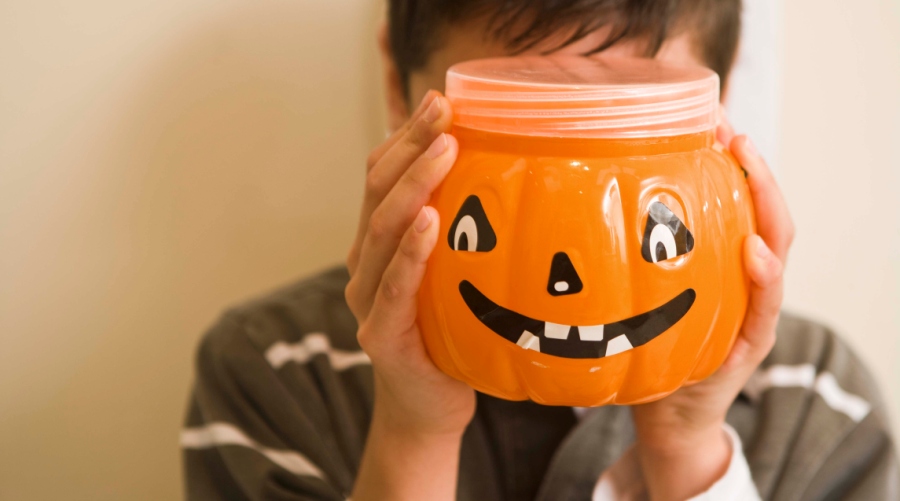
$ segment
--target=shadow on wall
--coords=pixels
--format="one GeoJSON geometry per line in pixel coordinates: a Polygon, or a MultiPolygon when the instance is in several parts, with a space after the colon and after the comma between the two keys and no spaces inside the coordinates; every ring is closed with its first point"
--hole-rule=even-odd
{"type": "Polygon", "coordinates": [[[19,239],[3,251],[14,262],[6,288],[4,330],[33,333],[15,340],[7,356],[17,380],[3,384],[4,407],[9,406],[0,426],[2,499],[172,499],[180,497],[180,469],[177,442],[191,376],[191,358],[200,332],[229,304],[329,264],[342,262],[355,230],[366,153],[382,137],[381,92],[374,39],[380,3],[347,0],[336,2],[246,4],[215,15],[186,9],[126,59],[110,65],[109,78],[98,80],[74,116],[60,118],[42,151],[26,152],[25,157],[44,166],[27,179],[12,208],[21,215],[8,229],[19,239]],[[54,470],[55,483],[41,480],[47,470],[54,470]]]}

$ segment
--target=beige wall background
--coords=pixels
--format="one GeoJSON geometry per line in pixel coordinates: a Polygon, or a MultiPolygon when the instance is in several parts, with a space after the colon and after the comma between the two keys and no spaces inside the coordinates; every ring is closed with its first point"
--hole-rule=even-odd
{"type": "MultiPolygon", "coordinates": [[[[376,57],[372,42],[380,7],[369,0],[269,1],[156,0],[6,1],[0,2],[0,500],[161,500],[181,497],[177,437],[191,376],[191,357],[198,337],[224,307],[343,258],[354,228],[365,154],[383,134],[376,57]]],[[[784,84],[779,175],[799,229],[788,272],[787,306],[837,327],[871,366],[890,405],[895,426],[900,424],[900,303],[900,149],[900,5],[891,0],[794,0],[784,3],[784,84]]]]}

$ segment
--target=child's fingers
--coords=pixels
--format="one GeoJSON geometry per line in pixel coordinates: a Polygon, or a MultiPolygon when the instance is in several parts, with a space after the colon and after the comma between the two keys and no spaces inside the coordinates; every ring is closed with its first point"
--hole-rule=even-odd
{"type": "Polygon", "coordinates": [[[745,134],[734,138],[730,144],[730,150],[748,173],[747,180],[754,204],[758,233],[782,263],[786,261],[787,254],[794,237],[794,226],[787,205],[774,177],[765,162],[745,134]]]}
{"type": "Polygon", "coordinates": [[[366,197],[377,205],[414,161],[426,150],[439,135],[448,131],[452,120],[452,113],[447,99],[441,96],[436,96],[428,107],[400,138],[385,152],[369,172],[366,182],[366,197]]]}
{"type": "Polygon", "coordinates": [[[417,121],[435,98],[441,95],[437,90],[429,90],[425,95],[415,111],[413,113],[400,128],[391,133],[390,137],[370,152],[366,166],[367,172],[371,170],[389,149],[403,137],[417,121]]]}
{"type": "Polygon", "coordinates": [[[351,275],[355,273],[364,239],[372,212],[376,209],[400,177],[433,141],[437,137],[449,129],[452,119],[448,101],[435,91],[431,91],[423,101],[424,108],[420,110],[384,144],[370,155],[364,197],[359,220],[356,238],[348,256],[347,262],[351,275]]]}
{"type": "Polygon", "coordinates": [[[783,297],[783,267],[781,261],[767,246],[763,239],[757,235],[752,235],[746,239],[744,250],[744,260],[746,269],[752,280],[747,312],[742,327],[741,335],[751,346],[757,356],[753,357],[757,363],[762,360],[774,344],[775,334],[783,297]]]}
{"type": "Polygon", "coordinates": [[[751,278],[751,287],[747,310],[740,333],[728,357],[717,374],[721,377],[730,378],[737,376],[742,383],[766,356],[774,344],[775,334],[782,298],[782,267],[776,256],[769,250],[760,236],[752,235],[746,239],[743,251],[744,266],[751,278]]]}
{"type": "Polygon", "coordinates": [[[717,140],[722,144],[727,146],[731,144],[731,142],[735,135],[735,131],[728,120],[723,106],[719,104],[719,124],[716,131],[717,140]]]}
{"type": "Polygon", "coordinates": [[[419,211],[427,202],[435,188],[441,183],[456,159],[457,147],[456,140],[448,134],[441,134],[401,177],[370,217],[368,227],[362,244],[359,270],[350,281],[354,283],[358,311],[365,315],[369,308],[384,271],[395,252],[405,229],[411,224],[419,211]]]}
{"type": "Polygon", "coordinates": [[[427,261],[438,239],[439,215],[434,208],[426,206],[421,208],[411,226],[407,229],[378,286],[371,312],[365,324],[365,328],[361,328],[359,333],[361,345],[369,352],[376,351],[387,343],[410,330],[415,325],[417,306],[417,294],[424,275],[427,261]]]}

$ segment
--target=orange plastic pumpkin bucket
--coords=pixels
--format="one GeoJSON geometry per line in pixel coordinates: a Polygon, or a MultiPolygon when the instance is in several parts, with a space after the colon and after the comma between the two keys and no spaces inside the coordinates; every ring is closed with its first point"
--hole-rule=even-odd
{"type": "Polygon", "coordinates": [[[715,140],[719,77],[705,68],[671,66],[653,60],[564,57],[518,57],[470,61],[454,66],[448,71],[446,94],[454,108],[454,131],[460,146],[459,159],[430,202],[441,214],[441,239],[432,254],[420,294],[419,323],[430,357],[443,371],[485,393],[511,400],[531,399],[544,404],[582,406],[639,403],[657,399],[715,372],[729,353],[745,313],[749,282],[742,265],[742,243],[754,229],[751,201],[742,168],[715,140]]]}

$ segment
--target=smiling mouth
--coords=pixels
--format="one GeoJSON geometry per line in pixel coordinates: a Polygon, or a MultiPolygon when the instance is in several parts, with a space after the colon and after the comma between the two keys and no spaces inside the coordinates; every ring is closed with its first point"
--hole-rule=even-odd
{"type": "Polygon", "coordinates": [[[460,294],[472,313],[486,326],[507,340],[524,348],[555,356],[567,358],[600,358],[621,353],[640,346],[654,339],[680,320],[693,305],[696,295],[694,289],[687,289],[663,305],[647,312],[614,323],[586,326],[563,325],[534,319],[499,306],[484,295],[471,282],[463,280],[459,286],[460,294]]]}

